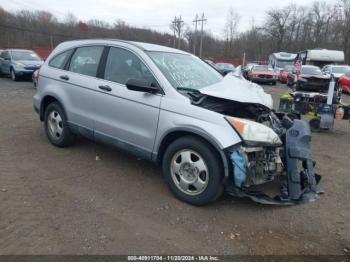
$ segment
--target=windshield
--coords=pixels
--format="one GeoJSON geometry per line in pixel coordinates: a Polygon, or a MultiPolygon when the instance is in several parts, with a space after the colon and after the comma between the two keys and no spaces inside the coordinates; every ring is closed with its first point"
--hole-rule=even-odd
{"type": "Polygon", "coordinates": [[[322,75],[322,71],[317,67],[302,67],[302,74],[311,75],[322,75]]]}
{"type": "Polygon", "coordinates": [[[18,60],[31,61],[41,61],[40,57],[35,53],[31,51],[11,51],[11,55],[13,60],[18,61],[18,60]]]}
{"type": "Polygon", "coordinates": [[[157,66],[174,88],[182,87],[183,88],[196,89],[200,89],[218,82],[223,78],[217,71],[207,64],[198,58],[187,54],[183,54],[164,52],[152,51],[148,51],[148,53],[151,58],[157,66]]]}
{"type": "Polygon", "coordinates": [[[218,69],[229,70],[234,70],[235,68],[232,64],[226,63],[217,63],[216,66],[218,69]]]}
{"type": "Polygon", "coordinates": [[[350,70],[350,67],[348,66],[335,66],[337,67],[332,67],[332,73],[340,74],[344,74],[350,70]]]}
{"type": "Polygon", "coordinates": [[[290,61],[286,60],[288,61],[282,60],[277,60],[276,63],[276,67],[283,68],[288,65],[292,65],[294,64],[294,60],[288,60],[290,61]]]}
{"type": "Polygon", "coordinates": [[[263,65],[258,65],[260,66],[254,66],[252,70],[255,71],[273,71],[273,69],[271,67],[263,65]]]}

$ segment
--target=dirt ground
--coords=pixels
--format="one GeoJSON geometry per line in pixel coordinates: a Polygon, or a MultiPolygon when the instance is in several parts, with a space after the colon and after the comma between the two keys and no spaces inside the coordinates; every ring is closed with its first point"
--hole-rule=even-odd
{"type": "MultiPolygon", "coordinates": [[[[323,176],[321,185],[326,192],[318,202],[289,207],[264,206],[248,200],[226,196],[210,206],[194,207],[175,199],[165,184],[159,167],[114,149],[82,139],[69,149],[59,149],[49,144],[40,121],[32,108],[32,97],[35,92],[30,82],[14,82],[1,78],[0,83],[0,254],[223,254],[325,254],[349,254],[350,246],[350,158],[350,123],[346,121],[337,121],[334,131],[313,134],[312,153],[317,163],[317,172],[323,176]]],[[[281,86],[265,88],[276,98],[287,89],[281,86]]],[[[344,98],[350,104],[350,95],[344,98]]]]}

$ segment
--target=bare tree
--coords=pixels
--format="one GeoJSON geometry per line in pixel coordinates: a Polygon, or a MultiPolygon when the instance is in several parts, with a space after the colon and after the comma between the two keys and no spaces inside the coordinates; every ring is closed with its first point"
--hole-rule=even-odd
{"type": "Polygon", "coordinates": [[[289,5],[281,9],[274,9],[267,11],[267,19],[265,27],[266,32],[271,35],[271,36],[275,41],[275,46],[277,50],[282,50],[284,46],[283,45],[285,38],[289,25],[291,14],[293,9],[293,5],[289,5]]]}
{"type": "Polygon", "coordinates": [[[228,12],[227,14],[225,27],[224,30],[225,37],[226,41],[228,44],[229,53],[230,53],[233,47],[233,43],[235,38],[237,35],[237,28],[239,24],[240,20],[240,15],[231,7],[228,12]]]}

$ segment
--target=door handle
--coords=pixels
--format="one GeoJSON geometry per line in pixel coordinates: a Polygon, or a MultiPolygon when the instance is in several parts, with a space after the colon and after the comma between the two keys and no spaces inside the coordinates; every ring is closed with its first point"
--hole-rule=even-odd
{"type": "Polygon", "coordinates": [[[111,90],[112,92],[112,88],[110,86],[106,85],[102,85],[98,87],[100,88],[99,89],[110,92],[111,90]]]}
{"type": "Polygon", "coordinates": [[[66,75],[62,75],[61,74],[60,79],[68,81],[69,79],[70,78],[66,75]]]}

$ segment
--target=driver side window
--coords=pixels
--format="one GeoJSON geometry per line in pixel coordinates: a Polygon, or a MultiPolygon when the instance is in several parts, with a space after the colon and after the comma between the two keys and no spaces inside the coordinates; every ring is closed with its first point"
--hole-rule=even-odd
{"type": "Polygon", "coordinates": [[[107,58],[104,76],[104,79],[121,84],[125,85],[128,80],[131,79],[146,81],[151,84],[154,84],[156,81],[152,74],[145,64],[135,55],[131,52],[121,48],[111,47],[107,58]]]}

